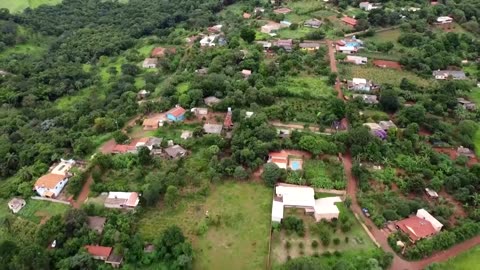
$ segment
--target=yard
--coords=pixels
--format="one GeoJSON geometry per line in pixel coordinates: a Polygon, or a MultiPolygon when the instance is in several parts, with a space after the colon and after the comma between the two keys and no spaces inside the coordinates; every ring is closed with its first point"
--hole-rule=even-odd
{"type": "Polygon", "coordinates": [[[477,246],[472,249],[453,258],[443,263],[434,264],[429,267],[430,270],[463,270],[478,269],[479,265],[480,250],[480,246],[477,246]]]}
{"type": "Polygon", "coordinates": [[[398,86],[400,85],[402,79],[405,78],[419,86],[427,86],[432,85],[433,81],[422,78],[418,76],[413,73],[406,71],[402,71],[390,69],[386,69],[374,67],[352,65],[348,65],[339,65],[340,74],[342,74],[342,79],[361,78],[371,79],[374,83],[383,84],[392,84],[398,86]]]}
{"type": "Polygon", "coordinates": [[[394,29],[392,30],[385,31],[383,32],[375,33],[375,35],[371,37],[366,38],[365,41],[382,42],[387,42],[389,41],[395,44],[395,46],[400,46],[398,42],[398,38],[400,37],[401,31],[400,29],[394,29]]]}
{"type": "Polygon", "coordinates": [[[12,13],[22,12],[25,8],[29,7],[31,8],[35,8],[41,5],[53,5],[57,4],[61,2],[61,0],[4,0],[0,1],[0,9],[3,8],[7,8],[12,13]]]}
{"type": "MultiPolygon", "coordinates": [[[[314,217],[304,214],[302,209],[292,209],[294,208],[285,209],[285,213],[284,217],[289,216],[294,216],[303,220],[305,229],[305,236],[301,237],[294,233],[287,233],[285,230],[275,231],[272,237],[272,245],[271,262],[274,267],[285,262],[289,258],[294,258],[304,256],[320,255],[329,252],[331,253],[337,251],[342,252],[363,251],[367,251],[375,249],[374,245],[359,222],[355,218],[352,212],[342,203],[336,204],[340,211],[340,216],[345,215],[351,223],[350,231],[342,232],[338,223],[335,228],[329,223],[316,223],[314,217]],[[320,236],[320,231],[330,236],[329,244],[323,244],[320,236]],[[312,244],[315,240],[317,244],[312,244]]],[[[331,193],[330,196],[336,196],[331,193]]]]}
{"type": "Polygon", "coordinates": [[[344,189],[346,185],[346,181],[342,164],[338,161],[336,157],[331,157],[324,160],[306,160],[304,165],[305,175],[308,184],[316,188],[335,189],[339,190],[344,189]]]}
{"type": "Polygon", "coordinates": [[[303,75],[295,77],[289,77],[282,85],[287,88],[290,93],[298,97],[307,98],[311,97],[315,98],[329,96],[333,95],[334,91],[333,87],[328,85],[327,78],[324,78],[316,76],[310,76],[303,75]]]}
{"type": "Polygon", "coordinates": [[[180,226],[193,243],[195,255],[194,269],[264,269],[266,262],[270,224],[271,199],[272,195],[270,189],[256,183],[245,183],[227,182],[227,183],[211,187],[211,190],[203,193],[209,194],[206,198],[200,195],[191,196],[184,199],[180,205],[174,210],[162,209],[148,209],[141,217],[139,228],[141,234],[147,239],[156,239],[160,232],[169,226],[174,224],[180,226]]]}
{"type": "Polygon", "coordinates": [[[18,213],[19,216],[24,218],[35,223],[39,223],[44,222],[54,215],[61,215],[67,211],[71,207],[64,204],[45,201],[35,200],[29,199],[31,200],[27,200],[26,206],[18,213]]]}

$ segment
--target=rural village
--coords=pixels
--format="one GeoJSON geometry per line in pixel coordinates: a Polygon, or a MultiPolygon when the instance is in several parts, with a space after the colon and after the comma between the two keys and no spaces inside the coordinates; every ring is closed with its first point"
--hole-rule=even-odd
{"type": "Polygon", "coordinates": [[[248,0],[156,2],[152,0],[118,1],[56,0],[37,6],[0,5],[0,199],[0,259],[3,269],[311,269],[480,270],[480,164],[476,155],[480,153],[480,3],[474,0],[445,1],[248,0]]]}

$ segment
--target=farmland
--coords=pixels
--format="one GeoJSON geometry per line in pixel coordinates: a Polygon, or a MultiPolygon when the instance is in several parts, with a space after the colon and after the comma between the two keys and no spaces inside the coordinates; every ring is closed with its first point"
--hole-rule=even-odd
{"type": "Polygon", "coordinates": [[[195,269],[262,269],[265,265],[266,256],[268,251],[268,241],[270,224],[271,190],[263,186],[256,184],[230,182],[212,188],[206,198],[195,196],[187,198],[175,209],[169,210],[148,209],[142,216],[139,224],[140,228],[140,233],[148,239],[153,239],[157,237],[158,233],[170,225],[175,224],[181,227],[186,234],[192,239],[196,254],[195,269]],[[218,224],[212,224],[208,218],[219,220],[218,224]]]}

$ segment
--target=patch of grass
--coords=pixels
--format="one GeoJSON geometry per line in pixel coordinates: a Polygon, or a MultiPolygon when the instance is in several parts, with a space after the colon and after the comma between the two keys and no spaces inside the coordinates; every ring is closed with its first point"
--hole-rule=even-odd
{"type": "Polygon", "coordinates": [[[371,37],[366,38],[365,41],[373,41],[378,43],[381,42],[386,42],[390,41],[394,43],[396,46],[400,46],[400,44],[398,42],[398,38],[399,38],[401,34],[401,30],[399,29],[394,29],[392,30],[385,31],[383,32],[375,33],[375,35],[371,37]]]}
{"type": "Polygon", "coordinates": [[[3,0],[1,1],[0,2],[0,8],[6,8],[12,13],[17,13],[22,12],[25,8],[29,7],[32,8],[36,8],[41,5],[54,5],[59,3],[63,0],[3,0]]]}
{"type": "Polygon", "coordinates": [[[386,69],[369,66],[343,65],[339,65],[340,72],[341,76],[345,79],[358,78],[364,78],[372,80],[374,83],[383,84],[392,84],[398,86],[400,85],[402,79],[405,78],[419,86],[426,87],[432,85],[435,81],[425,79],[418,76],[413,73],[406,71],[402,71],[391,69],[386,69]]]}
{"type": "Polygon", "coordinates": [[[160,127],[154,132],[154,136],[159,137],[164,139],[162,140],[169,140],[178,141],[182,139],[180,137],[183,130],[189,130],[193,131],[195,128],[199,126],[199,124],[193,124],[175,123],[171,123],[167,124],[166,122],[166,126],[160,127]]]}
{"type": "Polygon", "coordinates": [[[11,214],[12,213],[10,209],[9,210],[7,203],[8,205],[8,200],[6,199],[0,199],[0,220],[1,220],[5,217],[11,214]]]}
{"type": "Polygon", "coordinates": [[[334,88],[328,85],[327,78],[317,77],[319,76],[309,76],[303,75],[296,77],[290,77],[282,84],[287,88],[290,93],[295,95],[299,97],[305,97],[303,98],[313,97],[315,98],[328,96],[334,94],[334,88]]]}
{"type": "Polygon", "coordinates": [[[478,259],[480,255],[480,246],[477,246],[443,263],[437,263],[432,265],[427,269],[436,270],[459,270],[474,269],[478,269],[478,259]]]}
{"type": "Polygon", "coordinates": [[[45,47],[39,46],[32,43],[27,43],[25,44],[20,44],[13,47],[8,48],[0,53],[0,58],[1,58],[14,54],[22,54],[35,55],[33,56],[39,55],[45,51],[46,51],[45,47]]]}
{"type": "Polygon", "coordinates": [[[288,7],[292,9],[295,13],[300,14],[306,14],[311,13],[315,11],[320,10],[325,8],[325,5],[323,1],[311,0],[304,0],[302,1],[289,1],[287,4],[288,7]]]}
{"type": "Polygon", "coordinates": [[[478,105],[480,105],[480,87],[476,87],[474,88],[473,88],[469,94],[469,97],[471,100],[472,101],[478,105]]]}
{"type": "Polygon", "coordinates": [[[474,139],[474,143],[476,155],[480,155],[480,128],[475,134],[474,139]]]}
{"type": "Polygon", "coordinates": [[[318,29],[315,29],[307,27],[302,27],[302,26],[295,30],[292,30],[288,28],[285,28],[278,31],[278,37],[280,38],[284,38],[299,39],[304,38],[307,34],[316,30],[318,29]]]}
{"type": "Polygon", "coordinates": [[[55,203],[46,201],[34,200],[30,199],[32,200],[28,200],[26,206],[17,214],[20,216],[35,223],[40,223],[43,217],[50,217],[56,215],[65,213],[70,207],[70,206],[59,203],[55,203]]]}
{"type": "Polygon", "coordinates": [[[159,232],[174,224],[180,226],[187,235],[193,241],[194,251],[196,255],[194,269],[261,269],[265,267],[265,261],[268,251],[268,242],[270,225],[271,195],[271,190],[259,184],[251,183],[244,183],[229,182],[213,187],[208,197],[186,197],[176,209],[170,210],[147,209],[141,217],[139,224],[140,233],[147,239],[153,239],[158,238],[159,232]],[[219,219],[219,225],[210,224],[206,232],[198,237],[196,233],[200,223],[206,223],[206,210],[210,219],[219,219]]]}
{"type": "Polygon", "coordinates": [[[94,95],[101,99],[105,98],[105,94],[100,91],[99,92],[97,88],[90,87],[82,89],[81,89],[77,94],[64,96],[60,98],[55,101],[57,108],[61,110],[67,110],[79,102],[80,100],[89,98],[90,96],[94,95]]]}
{"type": "Polygon", "coordinates": [[[190,82],[183,82],[181,83],[176,86],[177,92],[178,94],[182,94],[186,92],[187,92],[190,87],[190,82]]]}
{"type": "Polygon", "coordinates": [[[144,56],[147,57],[149,57],[151,53],[151,52],[155,46],[153,45],[146,45],[138,49],[139,53],[144,56]]]}

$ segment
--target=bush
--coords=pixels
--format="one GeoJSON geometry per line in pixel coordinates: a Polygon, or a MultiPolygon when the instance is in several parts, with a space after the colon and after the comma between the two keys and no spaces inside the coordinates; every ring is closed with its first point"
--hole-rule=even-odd
{"type": "Polygon", "coordinates": [[[288,241],[286,241],[285,246],[285,247],[288,251],[291,247],[291,243],[288,241]]]}
{"type": "Polygon", "coordinates": [[[345,237],[345,243],[348,243],[349,241],[349,237],[345,237]]]}
{"type": "Polygon", "coordinates": [[[336,250],[336,252],[335,250],[333,254],[335,255],[333,256],[340,257],[342,256],[342,253],[336,250]]]}
{"type": "Polygon", "coordinates": [[[338,238],[334,238],[333,241],[334,245],[339,245],[340,243],[340,239],[338,238]]]}
{"type": "Polygon", "coordinates": [[[302,243],[301,241],[298,245],[300,249],[303,249],[304,247],[303,241],[302,243]]]}
{"type": "Polygon", "coordinates": [[[313,240],[311,244],[312,248],[317,248],[319,244],[318,241],[314,240],[313,240]]]}
{"type": "Polygon", "coordinates": [[[285,218],[284,218],[282,222],[282,227],[286,230],[290,232],[294,231],[295,232],[300,236],[303,236],[304,234],[304,229],[305,231],[303,220],[300,219],[293,216],[289,216],[285,218]]]}

